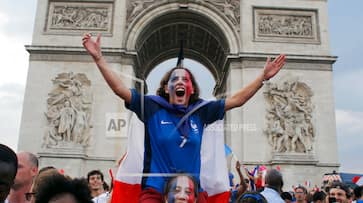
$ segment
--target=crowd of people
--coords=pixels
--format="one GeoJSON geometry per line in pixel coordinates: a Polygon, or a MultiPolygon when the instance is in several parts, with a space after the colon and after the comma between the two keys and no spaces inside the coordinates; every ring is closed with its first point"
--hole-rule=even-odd
{"type": "Polygon", "coordinates": [[[298,185],[297,187],[293,187],[290,191],[283,191],[283,176],[279,169],[269,169],[264,176],[260,172],[255,176],[251,176],[249,171],[246,168],[247,179],[243,176],[240,170],[240,164],[237,160],[236,169],[239,175],[240,183],[233,186],[230,193],[232,193],[230,202],[247,203],[263,203],[267,202],[278,203],[333,203],[331,202],[348,203],[354,202],[358,203],[363,202],[363,185],[349,185],[337,180],[335,181],[326,181],[319,187],[308,188],[302,185],[298,185]],[[263,186],[257,188],[256,182],[259,186],[261,181],[263,186]],[[254,187],[249,186],[252,183],[254,187]]]}
{"type": "MultiPolygon", "coordinates": [[[[29,152],[20,152],[16,153],[6,145],[0,144],[0,203],[23,203],[27,202],[36,203],[60,203],[64,202],[71,203],[107,203],[111,202],[112,190],[112,181],[109,187],[104,178],[104,174],[99,170],[93,170],[89,172],[83,177],[78,177],[74,178],[67,175],[64,171],[51,166],[43,167],[38,170],[38,160],[36,156],[29,152]]],[[[320,187],[309,190],[305,187],[300,185],[296,187],[291,191],[283,191],[283,176],[279,170],[275,169],[269,169],[264,176],[263,181],[263,186],[259,187],[251,187],[251,183],[257,183],[260,176],[243,175],[248,173],[247,168],[245,172],[241,172],[242,165],[237,160],[236,167],[236,171],[239,176],[240,183],[235,184],[231,184],[229,203],[295,203],[330,203],[334,202],[345,203],[349,203],[354,202],[359,203],[363,203],[363,185],[349,186],[339,181],[331,182],[320,187]]],[[[162,198],[161,203],[187,202],[188,203],[199,203],[198,198],[200,194],[198,188],[200,187],[198,182],[191,174],[178,174],[168,178],[163,188],[162,198]]]]}

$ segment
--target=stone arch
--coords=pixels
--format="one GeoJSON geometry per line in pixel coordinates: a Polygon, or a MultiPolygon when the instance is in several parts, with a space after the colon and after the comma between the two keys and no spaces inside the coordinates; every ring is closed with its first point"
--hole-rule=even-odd
{"type": "Polygon", "coordinates": [[[137,77],[145,79],[152,69],[158,64],[163,61],[177,56],[180,45],[180,39],[181,32],[185,40],[184,47],[185,57],[196,60],[208,68],[211,72],[216,82],[220,86],[225,77],[224,73],[228,71],[227,62],[230,55],[236,55],[239,51],[239,41],[235,30],[230,22],[216,9],[203,5],[192,3],[187,4],[184,8],[180,4],[174,3],[164,4],[148,8],[142,15],[136,17],[128,26],[127,32],[123,46],[126,47],[127,51],[136,53],[135,73],[137,77]]]}

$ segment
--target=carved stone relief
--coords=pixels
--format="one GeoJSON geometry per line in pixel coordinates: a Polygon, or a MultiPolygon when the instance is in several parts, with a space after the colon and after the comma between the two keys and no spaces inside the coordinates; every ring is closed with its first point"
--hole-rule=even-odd
{"type": "Polygon", "coordinates": [[[48,14],[48,18],[47,27],[46,31],[49,33],[62,31],[60,32],[65,33],[71,30],[76,31],[81,31],[85,30],[90,31],[98,31],[111,32],[112,18],[112,10],[113,4],[109,3],[85,3],[63,2],[50,2],[48,14]]]}
{"type": "Polygon", "coordinates": [[[128,0],[127,7],[127,20],[128,24],[134,20],[137,15],[141,13],[141,12],[149,7],[153,4],[156,3],[160,3],[164,1],[156,1],[155,3],[155,0],[128,0]]]}
{"type": "Polygon", "coordinates": [[[91,118],[92,106],[93,98],[91,90],[91,81],[87,79],[86,75],[82,73],[75,74],[71,72],[67,73],[60,73],[52,80],[53,84],[53,88],[49,94],[47,101],[47,111],[45,115],[47,119],[47,127],[43,139],[42,148],[50,148],[60,146],[65,147],[81,146],[85,147],[89,145],[90,138],[91,118]]]}
{"type": "Polygon", "coordinates": [[[217,7],[220,11],[224,13],[224,14],[235,26],[239,26],[240,20],[240,0],[205,0],[205,2],[208,2],[212,4],[217,7]]]}
{"type": "Polygon", "coordinates": [[[152,6],[158,5],[162,4],[166,2],[170,3],[175,2],[182,4],[186,4],[190,2],[192,3],[205,4],[211,4],[223,13],[235,26],[239,26],[240,20],[240,0],[182,0],[184,1],[178,0],[129,0],[127,4],[127,24],[129,24],[144,10],[152,6]]]}
{"type": "Polygon", "coordinates": [[[309,10],[284,10],[270,9],[254,8],[254,24],[255,40],[267,41],[272,41],[276,40],[290,42],[317,43],[319,42],[318,36],[317,23],[317,12],[309,10]]]}
{"type": "Polygon", "coordinates": [[[292,81],[286,81],[280,86],[274,83],[267,83],[265,87],[264,95],[268,104],[266,118],[267,123],[266,130],[263,132],[267,135],[269,143],[272,147],[273,152],[282,153],[311,153],[313,149],[313,144],[315,135],[312,120],[312,116],[313,106],[311,100],[313,94],[310,88],[304,83],[294,80],[292,81]]]}

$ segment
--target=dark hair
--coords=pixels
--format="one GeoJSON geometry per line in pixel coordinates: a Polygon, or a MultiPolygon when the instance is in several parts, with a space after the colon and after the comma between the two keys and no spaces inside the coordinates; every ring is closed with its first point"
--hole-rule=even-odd
{"type": "Polygon", "coordinates": [[[0,145],[0,162],[4,162],[11,165],[13,168],[13,173],[11,174],[12,179],[14,179],[17,173],[18,165],[18,161],[16,153],[10,148],[8,146],[1,144],[0,145]]]}
{"type": "Polygon", "coordinates": [[[103,189],[106,191],[110,191],[110,186],[105,182],[103,182],[103,189]]]}
{"type": "Polygon", "coordinates": [[[181,174],[183,175],[178,175],[168,179],[164,187],[164,195],[167,195],[170,191],[172,186],[172,182],[178,178],[179,177],[186,177],[191,180],[192,180],[194,187],[194,195],[197,199],[199,193],[198,188],[198,184],[196,180],[193,176],[186,174],[181,174]]]}
{"type": "Polygon", "coordinates": [[[35,203],[40,203],[49,202],[52,198],[57,197],[61,195],[68,194],[72,195],[77,201],[79,203],[93,203],[91,193],[88,187],[88,185],[85,179],[68,179],[64,176],[60,174],[54,174],[47,177],[39,186],[37,191],[35,195],[35,203]]]}
{"type": "Polygon", "coordinates": [[[103,173],[99,170],[94,170],[90,171],[87,175],[87,180],[89,183],[90,176],[96,175],[100,175],[101,176],[101,180],[104,181],[104,177],[103,173]]]}
{"type": "Polygon", "coordinates": [[[293,199],[293,197],[290,192],[282,192],[281,195],[280,195],[283,200],[288,200],[292,201],[293,199]]]}
{"type": "Polygon", "coordinates": [[[247,192],[243,194],[241,194],[243,195],[239,197],[236,202],[239,203],[267,203],[267,201],[264,196],[257,192],[247,192]]]}
{"type": "Polygon", "coordinates": [[[167,85],[171,75],[174,70],[178,69],[182,69],[188,72],[189,73],[192,84],[194,90],[194,94],[191,95],[189,100],[189,104],[191,104],[195,102],[200,99],[199,97],[200,91],[199,87],[196,81],[194,76],[188,68],[177,66],[168,71],[161,79],[159,88],[157,90],[156,94],[162,97],[166,100],[169,101],[169,93],[168,95],[165,91],[165,85],[167,85]]]}
{"type": "Polygon", "coordinates": [[[326,196],[327,196],[325,192],[321,191],[317,191],[313,194],[312,199],[314,202],[320,200],[322,201],[325,200],[326,196]]]}
{"type": "Polygon", "coordinates": [[[351,196],[351,194],[349,188],[346,184],[339,182],[333,182],[329,188],[329,192],[330,194],[330,190],[334,188],[340,189],[344,191],[345,191],[347,199],[348,198],[352,197],[351,196]]]}
{"type": "Polygon", "coordinates": [[[300,185],[296,187],[295,190],[296,193],[296,190],[301,189],[305,195],[306,193],[307,195],[307,189],[304,187],[300,185]]]}
{"type": "Polygon", "coordinates": [[[363,186],[359,186],[355,187],[353,191],[355,196],[357,199],[361,197],[363,194],[363,186]]]}

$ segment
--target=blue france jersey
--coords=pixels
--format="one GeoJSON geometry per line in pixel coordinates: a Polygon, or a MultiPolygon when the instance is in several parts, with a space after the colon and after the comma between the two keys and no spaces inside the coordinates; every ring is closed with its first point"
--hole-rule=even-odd
{"type": "Polygon", "coordinates": [[[149,187],[157,190],[158,192],[163,193],[164,184],[170,174],[181,173],[188,173],[194,176],[199,183],[200,166],[201,158],[200,153],[202,137],[204,126],[224,117],[224,100],[219,100],[210,102],[200,108],[188,117],[189,128],[189,132],[186,143],[182,147],[180,146],[183,141],[183,137],[176,127],[182,117],[170,112],[154,101],[148,96],[144,96],[144,105],[142,105],[141,96],[136,90],[132,89],[132,99],[130,105],[126,104],[127,108],[136,113],[139,118],[145,124],[144,159],[144,164],[143,173],[151,175],[149,176],[144,176],[142,180],[142,189],[149,187]],[[144,109],[142,113],[142,108],[144,109]]]}

